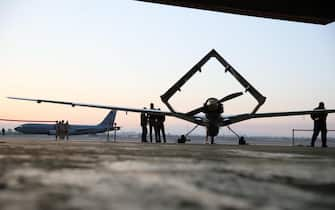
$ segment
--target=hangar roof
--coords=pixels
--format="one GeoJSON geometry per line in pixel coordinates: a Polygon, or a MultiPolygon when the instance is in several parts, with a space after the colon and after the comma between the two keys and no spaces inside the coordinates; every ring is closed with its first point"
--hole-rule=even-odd
{"type": "Polygon", "coordinates": [[[333,22],[335,19],[335,8],[333,5],[332,1],[309,0],[305,1],[293,0],[137,0],[141,1],[157,3],[178,6],[201,9],[222,12],[244,15],[277,19],[309,23],[322,24],[324,25],[333,22]]]}

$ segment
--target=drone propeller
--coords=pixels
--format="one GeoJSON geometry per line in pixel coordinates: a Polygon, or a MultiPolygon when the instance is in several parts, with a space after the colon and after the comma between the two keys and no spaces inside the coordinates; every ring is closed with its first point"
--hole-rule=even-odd
{"type": "Polygon", "coordinates": [[[205,107],[203,106],[198,108],[197,108],[185,114],[192,116],[204,111],[205,107]]]}
{"type": "Polygon", "coordinates": [[[232,99],[240,96],[243,95],[243,92],[238,92],[231,94],[224,97],[217,102],[217,103],[221,103],[232,99]]]}
{"type": "MultiPolygon", "coordinates": [[[[217,103],[222,103],[226,101],[230,100],[239,96],[243,95],[243,92],[237,92],[232,94],[231,94],[224,97],[216,102],[217,103]]],[[[190,115],[192,116],[197,114],[201,112],[204,112],[205,108],[205,104],[204,106],[202,106],[191,111],[185,114],[190,115]]]]}

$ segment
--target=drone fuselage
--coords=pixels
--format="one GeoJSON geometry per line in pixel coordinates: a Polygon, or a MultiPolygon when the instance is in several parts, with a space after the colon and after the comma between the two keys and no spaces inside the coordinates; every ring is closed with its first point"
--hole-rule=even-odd
{"type": "Polygon", "coordinates": [[[214,137],[218,135],[219,131],[219,124],[221,117],[222,112],[223,114],[223,104],[219,102],[219,100],[215,98],[208,98],[204,104],[203,112],[204,112],[206,117],[208,121],[207,132],[207,136],[214,137]]]}

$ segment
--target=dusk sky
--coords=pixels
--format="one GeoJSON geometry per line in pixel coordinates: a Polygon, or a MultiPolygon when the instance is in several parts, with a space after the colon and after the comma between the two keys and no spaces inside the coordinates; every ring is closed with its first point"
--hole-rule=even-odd
{"type": "MultiPolygon", "coordinates": [[[[0,0],[0,118],[42,120],[68,120],[72,123],[97,124],[109,111],[104,110],[25,102],[6,99],[7,96],[50,99],[141,108],[153,102],[163,110],[168,110],[160,101],[160,96],[195,64],[212,49],[216,50],[268,99],[259,112],[307,110],[315,108],[319,101],[324,101],[327,108],[335,109],[335,24],[319,25],[268,19],[145,3],[130,0],[96,1],[75,0],[71,1],[23,0],[0,0]]],[[[213,59],[203,68],[203,72],[196,75],[173,100],[173,104],[178,111],[185,111],[199,106],[209,97],[220,98],[230,93],[243,90],[237,81],[230,75],[213,59]]],[[[309,116],[251,120],[231,126],[240,133],[246,135],[267,135],[290,136],[292,128],[312,128],[312,122],[309,116]]],[[[255,105],[255,101],[248,93],[224,105],[226,114],[249,113],[255,105]]],[[[140,131],[138,114],[119,112],[116,120],[124,131],[140,131]]],[[[184,133],[192,128],[192,124],[169,118],[165,125],[168,133],[184,133]]],[[[328,117],[328,129],[335,129],[335,114],[328,117]]],[[[19,124],[0,122],[0,127],[10,128],[19,124]]],[[[222,129],[221,134],[227,133],[227,129],[222,129]]],[[[202,134],[204,130],[200,129],[196,132],[202,134]]]]}

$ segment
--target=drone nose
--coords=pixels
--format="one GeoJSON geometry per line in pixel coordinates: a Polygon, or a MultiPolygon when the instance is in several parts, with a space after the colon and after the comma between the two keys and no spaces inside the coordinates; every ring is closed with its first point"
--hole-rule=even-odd
{"type": "Polygon", "coordinates": [[[16,127],[15,126],[14,130],[19,131],[21,131],[22,127],[20,126],[16,127]]]}

